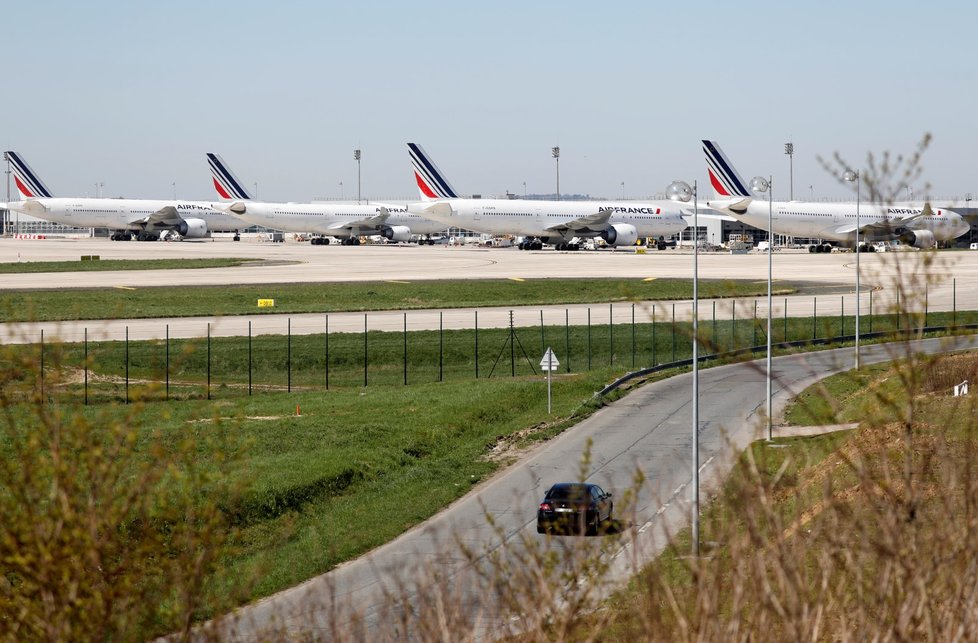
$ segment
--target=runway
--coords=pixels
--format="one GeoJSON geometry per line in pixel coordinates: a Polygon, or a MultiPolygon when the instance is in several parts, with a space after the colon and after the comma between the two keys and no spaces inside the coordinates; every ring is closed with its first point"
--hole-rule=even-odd
{"type": "MultiPolygon", "coordinates": [[[[73,260],[84,254],[97,254],[106,259],[217,257],[254,257],[278,262],[271,266],[166,270],[3,274],[1,289],[40,289],[60,288],[186,286],[190,297],[194,285],[396,280],[409,281],[438,279],[653,278],[691,278],[692,254],[687,251],[665,251],[529,252],[514,249],[408,245],[348,246],[219,241],[165,243],[113,242],[105,240],[0,240],[0,260],[44,261],[73,260]]],[[[89,340],[122,339],[128,329],[130,340],[199,337],[228,336],[247,334],[250,322],[254,334],[284,334],[290,325],[292,334],[323,333],[327,324],[331,332],[363,332],[365,313],[332,313],[261,315],[0,324],[0,342],[9,343],[37,342],[43,329],[46,338],[80,342],[87,328],[89,340]]],[[[862,314],[888,312],[897,307],[921,311],[978,310],[978,290],[967,286],[978,281],[978,251],[864,254],[860,259],[862,314]]],[[[777,252],[773,257],[775,282],[807,282],[806,293],[773,299],[772,316],[831,316],[856,312],[854,253],[811,254],[804,252],[777,252]]],[[[633,304],[596,302],[588,305],[516,306],[479,309],[477,322],[481,328],[507,327],[512,312],[515,326],[547,325],[584,325],[590,312],[594,323],[628,324],[632,321],[633,304]]],[[[447,309],[443,310],[370,312],[366,316],[368,330],[402,331],[406,320],[409,330],[457,329],[475,326],[475,309],[447,309]]],[[[767,282],[767,255],[759,252],[743,255],[700,253],[699,276],[706,279],[744,279],[767,282]]],[[[766,296],[699,301],[700,319],[747,319],[767,316],[766,296]]],[[[679,320],[691,319],[692,302],[688,301],[635,302],[635,318],[638,323],[650,321],[654,310],[656,321],[679,320]]]]}

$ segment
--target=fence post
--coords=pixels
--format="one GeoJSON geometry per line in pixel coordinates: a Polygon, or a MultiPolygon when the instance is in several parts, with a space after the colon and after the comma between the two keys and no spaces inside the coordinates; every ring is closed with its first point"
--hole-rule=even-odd
{"type": "MultiPolygon", "coordinates": [[[[125,328],[125,403],[129,405],[129,330],[128,325],[125,328]]],[[[42,332],[42,349],[43,347],[43,330],[42,332]]],[[[43,356],[43,350],[42,352],[42,358],[43,356]]],[[[42,383],[43,385],[43,378],[42,383]]]]}
{"type": "Polygon", "coordinates": [[[542,309],[540,311],[540,321],[541,343],[541,354],[545,354],[547,345],[546,344],[544,322],[544,313],[542,309]]]}
{"type": "Polygon", "coordinates": [[[956,278],[952,278],[952,327],[956,326],[956,278]]]}
{"type": "Polygon", "coordinates": [[[788,313],[787,309],[788,305],[788,300],[789,299],[785,298],[784,303],[784,331],[783,336],[784,334],[783,341],[785,342],[789,341],[788,336],[788,313]]]}
{"type": "Polygon", "coordinates": [[[757,332],[757,300],[755,299],[753,303],[753,310],[752,333],[752,347],[757,345],[757,340],[756,336],[757,332]]]}
{"type": "Polygon", "coordinates": [[[209,401],[211,398],[210,388],[211,382],[211,325],[208,321],[207,326],[207,362],[206,360],[207,382],[206,394],[209,401]]]}
{"type": "Polygon", "coordinates": [[[609,304],[609,365],[613,366],[614,351],[613,314],[613,304],[609,304]]]}
{"type": "Polygon", "coordinates": [[[671,323],[672,329],[672,362],[676,362],[676,331],[675,302],[672,305],[672,319],[671,323]]]}
{"type": "Polygon", "coordinates": [[[712,341],[714,348],[714,352],[718,352],[719,348],[718,346],[717,335],[716,312],[716,301],[715,298],[712,302],[712,341]]]}
{"type": "MultiPolygon", "coordinates": [[[[43,405],[44,395],[44,331],[42,327],[40,334],[40,400],[43,405]]],[[[128,350],[128,343],[127,348],[128,350]]]]}
{"type": "Polygon", "coordinates": [[[329,388],[329,373],[330,375],[329,366],[330,361],[329,338],[329,318],[327,313],[325,320],[325,387],[328,392],[329,388]]]}
{"type": "Polygon", "coordinates": [[[406,387],[408,384],[408,359],[407,336],[407,317],[406,312],[403,315],[403,382],[406,387]]]}
{"type": "Polygon", "coordinates": [[[636,304],[632,303],[631,308],[631,330],[632,338],[631,336],[632,358],[632,369],[634,369],[636,365],[636,349],[635,342],[636,338],[635,317],[635,305],[636,304]]]}
{"type": "Polygon", "coordinates": [[[928,324],[929,290],[929,285],[925,280],[925,299],[924,322],[924,328],[927,328],[928,324]]]}
{"type": "Polygon", "coordinates": [[[364,341],[364,387],[368,386],[368,336],[367,315],[365,312],[364,317],[364,331],[363,335],[364,341]]]}
{"type": "Polygon", "coordinates": [[[813,335],[812,337],[813,341],[817,339],[817,297],[813,297],[813,335]]]}
{"type": "Polygon", "coordinates": [[[872,288],[869,292],[869,311],[868,328],[868,332],[872,333],[873,323],[873,292],[872,288]]]}
{"type": "Polygon", "coordinates": [[[165,329],[165,400],[169,402],[170,374],[170,357],[169,334],[169,326],[167,323],[165,329]]]}
{"type": "Polygon", "coordinates": [[[439,311],[439,382],[443,382],[443,348],[444,344],[443,337],[443,311],[439,311]]]}
{"type": "Polygon", "coordinates": [[[84,404],[88,406],[88,373],[89,369],[88,358],[88,344],[87,327],[85,327],[84,332],[84,404]]]}
{"type": "Polygon", "coordinates": [[[565,353],[566,357],[565,362],[565,372],[570,373],[570,362],[571,356],[569,338],[569,309],[565,308],[565,353]]]}
{"type": "Polygon", "coordinates": [[[845,326],[844,303],[844,295],[840,297],[840,329],[839,333],[837,337],[843,337],[845,334],[845,326]]]}
{"type": "Polygon", "coordinates": [[[252,368],[252,321],[249,319],[248,326],[248,395],[251,396],[252,394],[253,377],[252,368]]]}
{"type": "Polygon", "coordinates": [[[592,354],[591,321],[591,310],[588,306],[587,313],[587,338],[588,360],[587,359],[588,367],[589,372],[592,367],[592,354]]]}
{"type": "Polygon", "coordinates": [[[291,392],[291,318],[287,318],[287,392],[291,392]]]}
{"type": "Polygon", "coordinates": [[[736,300],[732,300],[732,315],[731,338],[731,350],[736,350],[737,346],[736,329],[736,300]]]}
{"type": "Polygon", "coordinates": [[[652,317],[651,340],[652,344],[651,359],[651,366],[653,367],[657,366],[656,344],[656,315],[655,306],[653,303],[652,312],[652,317]]]}
{"type": "Polygon", "coordinates": [[[479,343],[478,339],[479,335],[478,318],[478,309],[475,312],[475,376],[477,380],[479,377],[479,343]]]}
{"type": "Polygon", "coordinates": [[[510,337],[509,337],[511,349],[511,377],[515,377],[515,341],[514,318],[514,314],[511,309],[509,312],[509,323],[510,337]]]}

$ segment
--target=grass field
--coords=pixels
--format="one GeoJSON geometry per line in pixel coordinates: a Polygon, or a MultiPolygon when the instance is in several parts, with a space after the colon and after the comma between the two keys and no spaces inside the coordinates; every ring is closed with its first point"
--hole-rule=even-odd
{"type": "MultiPolygon", "coordinates": [[[[446,280],[442,281],[248,285],[244,286],[147,287],[133,289],[71,289],[34,292],[8,291],[3,293],[0,315],[3,321],[50,321],[273,313],[294,313],[443,308],[461,308],[508,305],[537,305],[684,299],[692,296],[692,280],[660,279],[649,281],[637,279],[538,279],[521,281],[507,280],[446,280]],[[257,308],[257,299],[275,299],[275,308],[257,308]]],[[[734,297],[757,296],[766,291],[766,284],[753,281],[699,280],[700,297],[734,297]]],[[[778,285],[778,294],[794,293],[794,286],[778,285]]]]}
{"type": "Polygon", "coordinates": [[[243,265],[259,265],[265,262],[261,259],[245,258],[189,258],[187,259],[160,259],[138,260],[99,259],[93,260],[38,262],[0,262],[0,274],[78,272],[132,270],[188,269],[232,267],[243,265]]]}

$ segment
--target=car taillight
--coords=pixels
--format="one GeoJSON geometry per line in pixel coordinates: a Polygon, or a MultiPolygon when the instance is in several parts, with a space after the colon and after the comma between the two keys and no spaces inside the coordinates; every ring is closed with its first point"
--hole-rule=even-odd
{"type": "Polygon", "coordinates": [[[547,502],[543,502],[540,506],[540,510],[543,511],[552,511],[552,508],[551,504],[547,502]]]}

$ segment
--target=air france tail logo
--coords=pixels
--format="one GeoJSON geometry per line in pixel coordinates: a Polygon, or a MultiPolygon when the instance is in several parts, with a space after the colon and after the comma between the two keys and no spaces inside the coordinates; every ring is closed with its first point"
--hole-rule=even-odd
{"type": "Polygon", "coordinates": [[[252,197],[228,167],[221,157],[212,153],[206,154],[212,174],[214,187],[219,195],[224,199],[250,200],[252,197]]]}
{"type": "Polygon", "coordinates": [[[716,143],[712,141],[702,140],[703,148],[707,163],[710,181],[717,195],[727,197],[744,197],[751,196],[742,179],[716,143]]]}
{"type": "Polygon", "coordinates": [[[51,198],[52,194],[20,155],[14,151],[7,151],[4,155],[11,165],[14,176],[16,187],[24,198],[51,198]]]}
{"type": "Polygon", "coordinates": [[[418,144],[408,143],[409,151],[415,172],[416,180],[422,198],[428,200],[439,199],[458,198],[458,194],[430,158],[418,144]]]}

